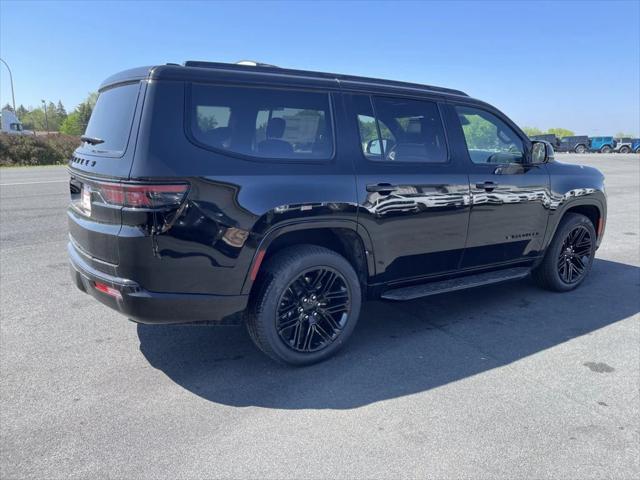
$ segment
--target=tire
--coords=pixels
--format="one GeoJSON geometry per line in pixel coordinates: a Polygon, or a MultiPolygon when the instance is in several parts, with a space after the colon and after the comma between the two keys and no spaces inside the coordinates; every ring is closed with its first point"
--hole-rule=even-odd
{"type": "Polygon", "coordinates": [[[586,152],[586,147],[583,145],[577,145],[574,150],[576,152],[574,153],[582,154],[586,152]]]}
{"type": "Polygon", "coordinates": [[[600,153],[611,153],[612,150],[610,146],[606,145],[602,147],[601,146],[600,153]]]}
{"type": "Polygon", "coordinates": [[[574,213],[567,213],[562,219],[541,263],[533,270],[532,275],[538,285],[548,290],[559,292],[566,292],[574,289],[582,283],[590,271],[595,254],[596,236],[594,225],[586,216],[574,213]],[[571,248],[571,253],[568,249],[570,248],[569,236],[575,232],[588,236],[590,241],[589,247],[571,248]],[[563,275],[582,264],[584,269],[578,277],[567,282],[567,277],[563,275]],[[587,253],[582,255],[583,251],[587,253]]]}
{"type": "Polygon", "coordinates": [[[630,147],[626,146],[624,146],[620,148],[619,153],[626,154],[630,153],[631,151],[630,147]]]}
{"type": "Polygon", "coordinates": [[[296,245],[280,251],[267,261],[261,270],[259,279],[251,299],[246,323],[250,335],[257,347],[274,360],[291,365],[308,365],[322,361],[336,353],[351,335],[359,317],[361,305],[361,287],[356,272],[346,259],[332,250],[314,245],[296,245]],[[344,302],[346,311],[340,309],[344,302]]]}

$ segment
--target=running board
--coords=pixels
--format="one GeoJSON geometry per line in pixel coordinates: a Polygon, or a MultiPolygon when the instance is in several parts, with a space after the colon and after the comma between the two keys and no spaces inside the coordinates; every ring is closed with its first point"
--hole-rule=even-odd
{"type": "Polygon", "coordinates": [[[389,290],[382,294],[381,298],[387,300],[401,301],[410,300],[422,297],[440,294],[471,288],[525,278],[530,272],[530,268],[524,267],[511,268],[495,271],[440,281],[389,290]]]}

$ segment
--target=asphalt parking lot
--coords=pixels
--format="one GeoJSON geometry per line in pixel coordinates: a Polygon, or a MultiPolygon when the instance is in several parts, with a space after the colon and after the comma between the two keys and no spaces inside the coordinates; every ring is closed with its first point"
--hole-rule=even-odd
{"type": "Polygon", "coordinates": [[[640,157],[636,155],[557,155],[557,160],[596,165],[606,174],[609,211],[606,235],[587,282],[575,292],[557,295],[539,290],[527,280],[404,303],[368,302],[350,344],[336,358],[309,368],[289,368],[274,364],[254,348],[243,328],[144,326],[132,323],[73,288],[67,266],[65,209],[68,197],[65,168],[53,167],[0,170],[0,429],[0,478],[396,478],[640,478],[640,157]]]}

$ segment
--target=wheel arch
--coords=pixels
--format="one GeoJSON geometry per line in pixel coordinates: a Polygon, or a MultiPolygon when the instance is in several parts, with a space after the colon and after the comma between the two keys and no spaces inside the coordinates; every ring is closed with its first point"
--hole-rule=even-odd
{"type": "Polygon", "coordinates": [[[263,264],[276,253],[289,246],[304,244],[309,244],[325,247],[345,257],[354,268],[364,289],[366,286],[369,278],[376,274],[371,240],[369,234],[352,221],[335,221],[322,221],[300,222],[274,228],[265,235],[256,250],[245,279],[242,290],[242,294],[250,294],[263,264]]]}
{"type": "Polygon", "coordinates": [[[576,213],[581,214],[587,217],[592,222],[594,229],[598,230],[599,222],[602,217],[602,213],[596,204],[592,203],[588,203],[586,204],[582,204],[571,206],[564,212],[563,217],[570,213],[576,213]]]}
{"type": "Polygon", "coordinates": [[[597,235],[597,244],[598,246],[604,232],[606,216],[606,212],[602,204],[595,199],[587,199],[585,200],[575,200],[565,205],[563,209],[555,216],[555,220],[548,230],[548,235],[545,241],[545,249],[549,246],[563,218],[569,213],[577,213],[586,216],[592,223],[597,235]]]}
{"type": "Polygon", "coordinates": [[[578,153],[577,150],[581,147],[583,148],[585,152],[588,152],[589,148],[588,145],[587,145],[583,143],[579,143],[575,145],[573,149],[574,152],[578,153]]]}

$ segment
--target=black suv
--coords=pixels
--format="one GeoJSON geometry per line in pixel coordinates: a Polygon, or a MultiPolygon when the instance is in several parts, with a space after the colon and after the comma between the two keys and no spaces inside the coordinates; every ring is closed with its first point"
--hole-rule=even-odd
{"type": "Polygon", "coordinates": [[[561,152],[573,152],[581,154],[584,153],[589,152],[591,144],[590,140],[588,136],[570,136],[568,137],[563,137],[559,142],[555,148],[556,151],[561,152]]]}
{"type": "Polygon", "coordinates": [[[541,134],[539,135],[530,136],[531,141],[532,140],[543,141],[550,143],[553,147],[556,152],[560,144],[560,139],[554,134],[541,134]]]}
{"type": "Polygon", "coordinates": [[[139,323],[219,323],[243,321],[257,346],[274,359],[293,364],[310,364],[332,355],[352,334],[364,298],[403,300],[524,277],[530,273],[544,288],[566,292],[580,284],[588,273],[605,228],[606,204],[602,174],[594,169],[555,162],[550,144],[532,141],[500,111],[457,90],[367,78],[257,66],[196,62],[128,70],[105,80],[81,145],[70,160],[69,254],[76,286],[139,323]]]}

